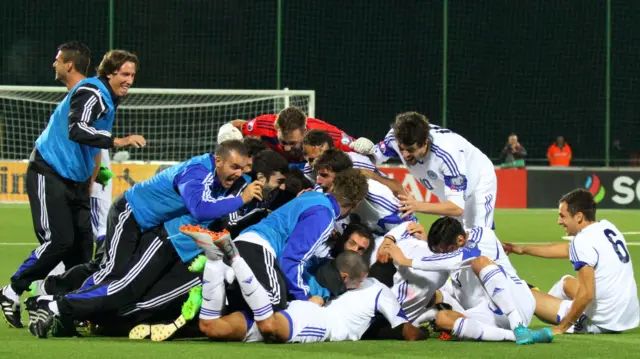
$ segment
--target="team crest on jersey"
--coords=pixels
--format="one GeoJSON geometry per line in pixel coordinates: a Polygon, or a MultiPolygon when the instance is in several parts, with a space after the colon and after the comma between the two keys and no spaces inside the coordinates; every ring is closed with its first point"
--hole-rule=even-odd
{"type": "Polygon", "coordinates": [[[248,131],[251,132],[253,129],[254,124],[255,120],[253,120],[249,122],[247,126],[248,131]]]}
{"type": "Polygon", "coordinates": [[[453,176],[444,176],[445,187],[446,186],[453,190],[461,191],[465,191],[467,187],[467,179],[464,175],[460,174],[461,175],[453,176]]]}
{"type": "Polygon", "coordinates": [[[342,135],[341,141],[342,145],[346,145],[345,146],[351,143],[352,142],[348,135],[347,134],[343,132],[342,135]]]}
{"type": "Polygon", "coordinates": [[[437,179],[438,177],[436,173],[434,171],[428,170],[427,173],[428,177],[432,179],[433,180],[437,179]]]}

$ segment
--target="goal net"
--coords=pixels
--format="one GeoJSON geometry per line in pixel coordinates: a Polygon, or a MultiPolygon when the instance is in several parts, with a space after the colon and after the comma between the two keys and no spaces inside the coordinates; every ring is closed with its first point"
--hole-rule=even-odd
{"type": "MultiPolygon", "coordinates": [[[[299,107],[311,117],[315,116],[315,92],[311,90],[199,90],[177,89],[132,89],[118,108],[112,132],[114,136],[121,137],[131,134],[142,134],[147,140],[147,145],[144,149],[126,148],[129,153],[128,163],[114,165],[114,173],[130,185],[134,181],[145,180],[148,174],[141,174],[134,180],[133,168],[152,168],[181,161],[198,154],[213,151],[217,142],[217,130],[223,124],[236,119],[250,119],[263,114],[276,113],[290,105],[299,107]],[[125,174],[118,173],[121,169],[125,174]]],[[[27,201],[24,183],[27,161],[36,139],[46,126],[55,107],[66,95],[66,88],[51,87],[0,86],[0,201],[27,201]]],[[[120,194],[119,190],[114,187],[114,195],[120,194]]]]}

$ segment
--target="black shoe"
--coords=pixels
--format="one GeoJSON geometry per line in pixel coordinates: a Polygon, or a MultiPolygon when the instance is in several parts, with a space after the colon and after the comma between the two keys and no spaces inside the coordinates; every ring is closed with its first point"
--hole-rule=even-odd
{"type": "Polygon", "coordinates": [[[37,302],[37,321],[35,327],[36,334],[40,338],[48,338],[48,333],[52,328],[54,321],[55,313],[49,309],[49,303],[52,301],[46,300],[41,300],[37,302]]]}
{"type": "Polygon", "coordinates": [[[530,290],[533,290],[540,291],[539,288],[534,285],[531,284],[527,282],[528,283],[526,283],[530,290]]]}
{"type": "Polygon", "coordinates": [[[3,289],[0,289],[0,303],[5,321],[12,327],[17,328],[22,328],[24,327],[21,321],[21,311],[20,302],[14,301],[3,294],[3,289]]]}
{"type": "Polygon", "coordinates": [[[36,331],[36,325],[38,318],[37,310],[38,312],[37,296],[33,297],[30,297],[25,300],[24,303],[29,316],[29,321],[28,328],[30,332],[33,336],[37,336],[36,331]]]}

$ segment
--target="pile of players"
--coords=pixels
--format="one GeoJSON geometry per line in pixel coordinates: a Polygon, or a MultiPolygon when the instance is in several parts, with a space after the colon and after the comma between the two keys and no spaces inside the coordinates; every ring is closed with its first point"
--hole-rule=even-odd
{"type": "MultiPolygon", "coordinates": [[[[201,154],[166,169],[145,182],[137,183],[114,201],[106,219],[106,234],[95,257],[60,274],[45,276],[59,261],[73,255],[74,244],[43,265],[41,258],[58,235],[52,235],[50,222],[35,229],[44,240],[14,275],[0,296],[4,317],[14,328],[22,327],[20,296],[30,281],[40,280],[38,295],[26,299],[30,332],[38,338],[75,336],[79,322],[90,323],[91,332],[162,341],[177,335],[203,334],[214,340],[298,343],[368,339],[422,340],[436,329],[459,339],[515,342],[519,344],[548,343],[561,333],[606,333],[623,331],[638,326],[638,298],[631,262],[623,235],[609,221],[596,221],[594,199],[587,190],[573,190],[560,200],[559,222],[575,240],[569,243],[523,247],[499,241],[492,229],[497,187],[495,172],[489,158],[457,133],[430,124],[426,117],[414,112],[400,113],[382,142],[376,145],[365,138],[355,139],[330,124],[308,117],[294,106],[275,114],[264,115],[248,121],[236,120],[219,128],[216,152],[201,154]],[[570,259],[579,275],[563,277],[547,295],[529,287],[518,275],[507,257],[511,253],[570,259]],[[417,180],[439,198],[439,204],[417,201],[396,181],[385,176],[376,166],[392,157],[400,160],[417,180]],[[427,230],[417,222],[414,212],[441,215],[427,230]],[[535,330],[528,328],[534,314],[554,327],[535,330]]],[[[108,129],[95,127],[102,121],[113,120],[117,93],[124,96],[134,77],[121,81],[124,72],[135,73],[137,62],[126,56],[97,78],[79,80],[52,116],[50,124],[36,144],[36,181],[45,181],[42,168],[53,171],[67,191],[82,190],[67,182],[87,177],[88,159],[99,156],[99,148],[112,148],[115,142],[95,137],[108,129]],[[78,127],[88,133],[57,142],[57,146],[91,150],[83,163],[66,168],[48,145],[60,122],[80,115],[78,127]],[[101,107],[99,113],[73,111],[78,102],[101,107]],[[84,91],[90,99],[80,102],[84,91]]],[[[45,201],[31,209],[48,220],[45,201]]],[[[36,192],[44,197],[45,183],[36,192]]],[[[72,61],[67,74],[78,68],[72,61]]],[[[126,142],[144,145],[138,138],[126,142]]]]}

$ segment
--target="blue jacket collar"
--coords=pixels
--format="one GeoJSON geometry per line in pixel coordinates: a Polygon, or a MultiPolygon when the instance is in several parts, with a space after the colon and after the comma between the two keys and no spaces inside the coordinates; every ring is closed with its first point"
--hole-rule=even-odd
{"type": "Polygon", "coordinates": [[[340,206],[339,206],[337,201],[333,195],[331,194],[326,194],[327,197],[331,203],[333,207],[334,211],[335,219],[338,219],[340,216],[340,206]]]}

